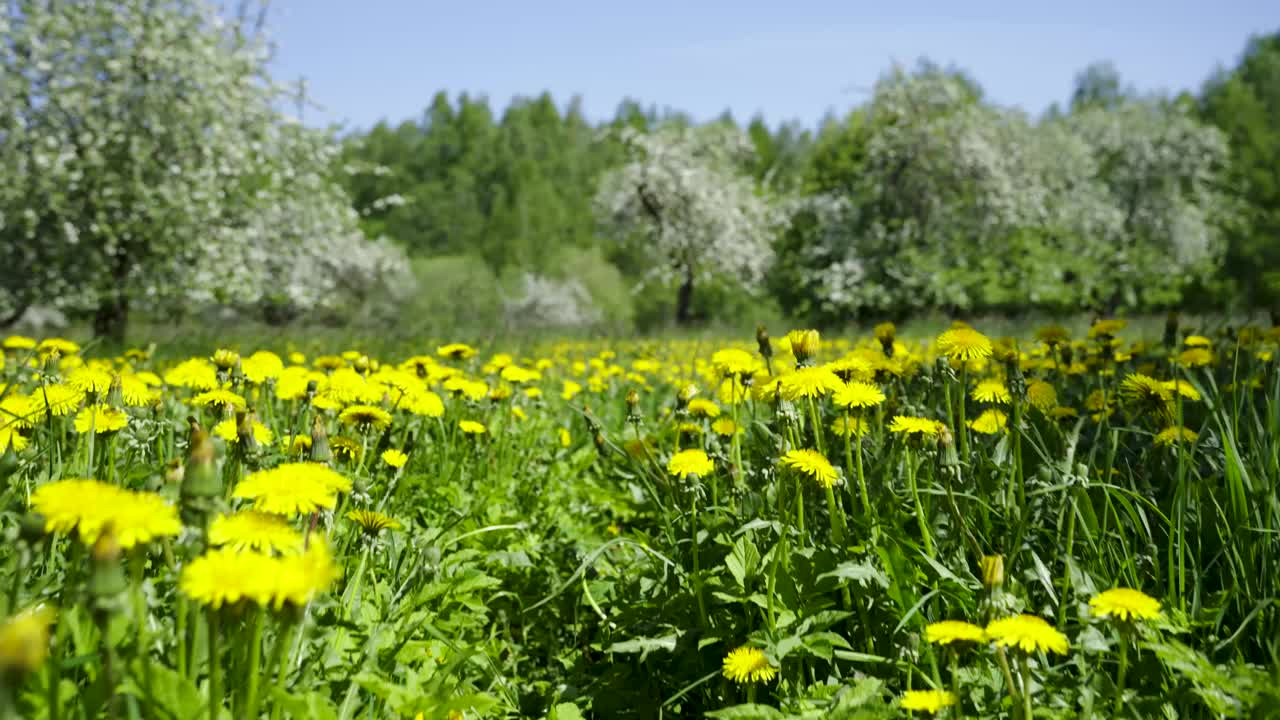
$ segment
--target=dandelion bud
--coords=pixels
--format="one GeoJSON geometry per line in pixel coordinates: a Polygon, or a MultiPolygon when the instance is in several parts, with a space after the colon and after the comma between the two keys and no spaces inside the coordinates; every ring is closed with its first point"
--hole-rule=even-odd
{"type": "Polygon", "coordinates": [[[1162,342],[1166,348],[1175,348],[1178,342],[1177,340],[1179,328],[1179,321],[1180,319],[1178,311],[1172,311],[1167,315],[1162,342]]]}
{"type": "Polygon", "coordinates": [[[989,590],[994,590],[999,588],[1003,585],[1004,579],[1004,560],[1002,555],[989,555],[984,557],[979,561],[979,566],[984,586],[989,590]]]}
{"type": "Polygon", "coordinates": [[[772,357],[772,349],[768,333],[764,325],[758,325],[756,332],[756,339],[758,346],[758,351],[764,358],[768,359],[772,357]]]}
{"type": "Polygon", "coordinates": [[[211,359],[215,366],[224,371],[228,371],[240,361],[239,353],[229,349],[221,348],[216,350],[211,359]]]}
{"type": "Polygon", "coordinates": [[[111,383],[108,390],[107,403],[112,407],[120,408],[124,406],[122,391],[122,381],[120,375],[113,375],[111,383]]]}
{"type": "Polygon", "coordinates": [[[820,336],[817,330],[795,330],[788,333],[786,337],[798,366],[807,365],[818,352],[820,347],[820,336]]]}
{"type": "Polygon", "coordinates": [[[627,422],[634,424],[640,422],[641,418],[639,407],[639,396],[638,391],[634,389],[629,390],[626,396],[627,412],[627,422]]]}
{"type": "Polygon", "coordinates": [[[323,419],[318,415],[313,418],[311,433],[311,439],[310,458],[313,462],[324,463],[328,463],[332,461],[333,456],[323,422],[323,419]]]}
{"type": "Polygon", "coordinates": [[[8,619],[0,627],[0,673],[4,677],[0,681],[13,687],[21,676],[34,671],[41,667],[49,655],[50,627],[54,619],[54,612],[47,605],[24,611],[8,619]]]}
{"type": "Polygon", "coordinates": [[[258,448],[256,437],[253,430],[253,425],[255,417],[252,411],[240,411],[236,413],[236,428],[238,445],[242,452],[249,453],[257,450],[258,448]]]}
{"type": "Polygon", "coordinates": [[[101,606],[108,605],[127,588],[127,583],[121,561],[121,548],[114,532],[108,527],[103,530],[91,549],[91,567],[87,585],[90,593],[101,606]]]}
{"type": "Polygon", "coordinates": [[[204,502],[222,495],[222,485],[220,477],[215,466],[215,447],[208,432],[204,430],[194,418],[188,418],[190,429],[188,454],[183,474],[181,493],[185,511],[195,510],[202,511],[210,508],[203,507],[204,502]]]}
{"type": "Polygon", "coordinates": [[[884,354],[887,357],[892,358],[894,353],[894,345],[896,338],[896,326],[891,322],[886,322],[876,325],[873,331],[876,338],[880,343],[884,354]]]}

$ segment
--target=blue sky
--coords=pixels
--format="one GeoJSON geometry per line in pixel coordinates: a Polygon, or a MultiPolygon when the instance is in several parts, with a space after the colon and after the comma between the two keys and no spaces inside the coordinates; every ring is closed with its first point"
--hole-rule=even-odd
{"type": "Polygon", "coordinates": [[[879,75],[894,62],[912,65],[922,56],[967,70],[982,84],[991,100],[1037,113],[1069,96],[1075,74],[1092,61],[1112,60],[1128,83],[1143,91],[1197,89],[1215,67],[1234,64],[1250,34],[1280,29],[1280,8],[1274,0],[1207,2],[1133,0],[900,2],[662,0],[596,1],[274,0],[270,26],[278,46],[275,67],[278,79],[307,78],[309,93],[322,108],[308,111],[307,123],[341,123],[349,129],[417,117],[437,90],[485,95],[499,109],[513,97],[549,91],[561,103],[578,94],[590,119],[609,118],[625,96],[708,119],[729,108],[739,120],[761,112],[770,123],[796,119],[812,127],[829,110],[842,111],[862,101],[879,75]]]}

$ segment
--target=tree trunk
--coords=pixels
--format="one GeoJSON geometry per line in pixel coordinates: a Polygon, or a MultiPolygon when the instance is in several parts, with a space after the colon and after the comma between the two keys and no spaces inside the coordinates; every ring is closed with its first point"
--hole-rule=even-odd
{"type": "Polygon", "coordinates": [[[687,326],[693,323],[693,309],[694,275],[692,268],[686,268],[684,279],[677,292],[676,311],[676,323],[680,326],[687,326]]]}
{"type": "Polygon", "coordinates": [[[120,346],[124,344],[127,326],[129,308],[126,296],[122,293],[103,295],[94,316],[93,325],[95,337],[109,341],[120,346]]]}

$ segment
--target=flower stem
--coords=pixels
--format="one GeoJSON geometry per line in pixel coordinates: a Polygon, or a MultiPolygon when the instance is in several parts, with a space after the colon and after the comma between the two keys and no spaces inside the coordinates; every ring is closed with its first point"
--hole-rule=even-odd
{"type": "Polygon", "coordinates": [[[1026,654],[1020,655],[1020,666],[1023,688],[1022,687],[1023,715],[1024,720],[1031,720],[1033,716],[1031,685],[1032,680],[1030,667],[1028,658],[1026,654]]]}
{"type": "Polygon", "coordinates": [[[932,558],[936,556],[929,526],[929,520],[924,510],[917,485],[916,461],[913,455],[909,450],[906,454],[908,470],[909,487],[913,497],[916,513],[927,555],[932,558]]]}
{"type": "Polygon", "coordinates": [[[1117,678],[1115,695],[1113,705],[1112,717],[1117,718],[1121,716],[1121,710],[1125,689],[1126,677],[1128,665],[1128,650],[1129,640],[1126,634],[1122,630],[1119,645],[1119,665],[1117,678]]]}
{"type": "Polygon", "coordinates": [[[208,703],[210,720],[218,720],[221,707],[221,674],[219,644],[220,621],[218,609],[210,608],[208,612],[208,658],[209,668],[208,703]]]}
{"type": "Polygon", "coordinates": [[[246,701],[246,718],[256,719],[258,715],[261,649],[266,610],[260,607],[254,616],[249,652],[249,662],[247,678],[246,701]]]}

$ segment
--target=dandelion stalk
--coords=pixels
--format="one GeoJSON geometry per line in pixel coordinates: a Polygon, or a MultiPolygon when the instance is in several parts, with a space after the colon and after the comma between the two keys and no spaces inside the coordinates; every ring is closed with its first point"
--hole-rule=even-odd
{"type": "Polygon", "coordinates": [[[926,554],[931,558],[935,558],[935,551],[929,527],[929,520],[924,510],[917,484],[917,473],[916,460],[912,452],[908,449],[905,454],[907,466],[909,486],[914,502],[918,524],[921,530],[922,537],[925,547],[926,554]]]}
{"type": "Polygon", "coordinates": [[[219,610],[210,607],[207,618],[208,632],[207,642],[208,646],[209,681],[208,686],[208,704],[210,720],[218,720],[220,712],[222,695],[221,684],[220,650],[219,645],[220,623],[219,610]]]}
{"type": "Polygon", "coordinates": [[[1112,717],[1120,717],[1125,690],[1126,677],[1128,668],[1128,654],[1129,638],[1122,628],[1120,635],[1117,682],[1113,704],[1112,717]]]}
{"type": "Polygon", "coordinates": [[[1032,677],[1028,656],[1025,654],[1021,654],[1019,660],[1022,682],[1023,720],[1032,720],[1033,716],[1032,695],[1031,689],[1032,677]]]}
{"type": "Polygon", "coordinates": [[[258,718],[260,672],[261,650],[263,631],[266,612],[265,608],[259,607],[253,620],[249,651],[249,661],[246,681],[247,685],[245,706],[246,710],[245,717],[254,719],[258,718]]]}

